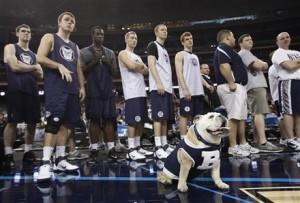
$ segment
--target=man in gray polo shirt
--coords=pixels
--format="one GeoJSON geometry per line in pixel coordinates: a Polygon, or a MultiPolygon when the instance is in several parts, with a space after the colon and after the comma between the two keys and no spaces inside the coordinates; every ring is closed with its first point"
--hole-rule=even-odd
{"type": "Polygon", "coordinates": [[[244,34],[239,37],[238,42],[241,49],[238,53],[242,59],[243,62],[247,68],[248,78],[248,82],[246,86],[247,90],[247,100],[249,111],[253,115],[254,131],[254,142],[256,143],[256,147],[262,152],[278,152],[282,151],[282,149],[267,141],[265,133],[265,125],[264,118],[265,114],[270,112],[267,100],[266,90],[267,86],[267,83],[263,73],[263,71],[267,71],[268,67],[267,63],[259,59],[250,52],[253,46],[253,42],[251,36],[248,34],[244,34]]]}

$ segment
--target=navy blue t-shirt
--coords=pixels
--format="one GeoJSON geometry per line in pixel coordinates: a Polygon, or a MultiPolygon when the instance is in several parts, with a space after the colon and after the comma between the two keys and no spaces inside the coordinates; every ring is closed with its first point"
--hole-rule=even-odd
{"type": "Polygon", "coordinates": [[[44,83],[45,90],[45,94],[49,94],[54,95],[56,91],[64,92],[70,94],[79,94],[79,84],[77,70],[78,56],[77,45],[71,41],[67,43],[57,35],[53,33],[54,39],[54,46],[53,51],[50,52],[48,56],[51,60],[55,61],[65,66],[69,70],[74,73],[71,74],[72,78],[72,82],[67,82],[66,80],[62,80],[61,75],[58,70],[54,69],[47,68],[44,72],[45,78],[45,85],[44,83]]]}
{"type": "Polygon", "coordinates": [[[248,81],[247,70],[241,58],[237,52],[231,47],[226,44],[222,43],[217,47],[217,48],[214,54],[214,68],[216,80],[217,84],[222,84],[227,83],[227,82],[220,72],[220,65],[226,63],[230,64],[234,77],[236,83],[239,83],[243,85],[246,85],[248,81]]]}
{"type": "MultiPolygon", "coordinates": [[[[31,95],[38,95],[38,91],[37,82],[35,76],[30,72],[13,72],[10,66],[7,63],[5,64],[7,72],[8,92],[19,91],[21,91],[31,95]]],[[[36,64],[36,57],[34,53],[32,51],[28,50],[27,51],[22,49],[19,45],[15,44],[14,43],[15,49],[15,55],[18,60],[21,61],[26,64],[31,65],[36,64]]]]}
{"type": "MultiPolygon", "coordinates": [[[[92,67],[86,76],[87,86],[86,92],[86,96],[89,98],[108,99],[114,96],[113,92],[112,67],[104,63],[98,63],[93,67],[92,67]]],[[[81,58],[83,63],[87,64],[89,63],[96,58],[96,54],[94,48],[93,50],[93,45],[90,46],[85,48],[81,50],[81,58]]],[[[112,57],[113,51],[105,47],[103,47],[104,54],[109,58],[112,60],[115,60],[113,56],[112,57]]]]}

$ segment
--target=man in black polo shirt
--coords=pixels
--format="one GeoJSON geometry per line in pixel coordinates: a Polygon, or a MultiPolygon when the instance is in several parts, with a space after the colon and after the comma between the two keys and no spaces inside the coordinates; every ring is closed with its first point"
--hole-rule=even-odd
{"type": "Polygon", "coordinates": [[[246,88],[243,86],[246,85],[248,80],[246,68],[243,63],[242,60],[238,54],[233,48],[235,45],[235,39],[233,33],[229,30],[220,30],[217,35],[217,40],[219,44],[215,52],[214,57],[214,66],[217,84],[218,84],[217,91],[221,103],[225,106],[227,113],[229,121],[230,132],[229,139],[229,144],[228,153],[234,156],[249,156],[250,153],[258,153],[259,150],[250,146],[246,141],[245,136],[245,121],[247,118],[247,93],[246,88]],[[237,145],[237,135],[239,139],[239,145],[237,145]]]}

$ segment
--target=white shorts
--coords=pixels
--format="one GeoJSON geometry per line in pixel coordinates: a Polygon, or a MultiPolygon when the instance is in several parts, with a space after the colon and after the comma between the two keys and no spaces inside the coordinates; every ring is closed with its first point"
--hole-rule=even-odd
{"type": "Polygon", "coordinates": [[[228,84],[221,84],[223,85],[218,85],[217,90],[217,91],[221,104],[225,106],[227,112],[228,118],[228,119],[245,120],[247,119],[247,91],[245,87],[237,83],[237,87],[235,92],[231,92],[229,89],[228,84]]]}

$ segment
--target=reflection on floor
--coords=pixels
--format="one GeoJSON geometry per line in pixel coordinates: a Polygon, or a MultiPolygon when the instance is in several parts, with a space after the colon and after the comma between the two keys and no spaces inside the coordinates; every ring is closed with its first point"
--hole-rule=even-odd
{"type": "Polygon", "coordinates": [[[300,202],[299,192],[300,194],[300,153],[279,153],[277,154],[262,154],[247,158],[240,158],[223,156],[221,171],[222,179],[231,186],[230,191],[221,191],[216,189],[208,173],[203,174],[189,183],[189,191],[186,193],[179,193],[176,189],[176,185],[165,186],[157,182],[157,173],[163,168],[163,162],[158,160],[150,160],[145,163],[130,162],[126,160],[120,160],[116,161],[107,159],[105,154],[100,156],[98,165],[89,165],[83,161],[78,163],[81,169],[75,174],[53,174],[52,184],[42,185],[36,183],[37,168],[25,172],[22,168],[22,164],[17,161],[18,168],[12,172],[7,172],[1,171],[0,182],[0,202],[7,203],[21,203],[23,202],[34,203],[42,202],[47,203],[75,203],[79,202],[100,203],[106,203],[110,202],[117,203],[144,203],[148,202],[155,203],[194,203],[202,202],[206,203],[247,202],[285,202],[289,203],[296,202],[300,202]]]}
{"type": "Polygon", "coordinates": [[[257,188],[241,188],[241,192],[242,191],[250,196],[255,200],[260,203],[268,202],[281,203],[287,203],[285,202],[292,203],[299,203],[300,201],[300,187],[259,187],[257,188]]]}

